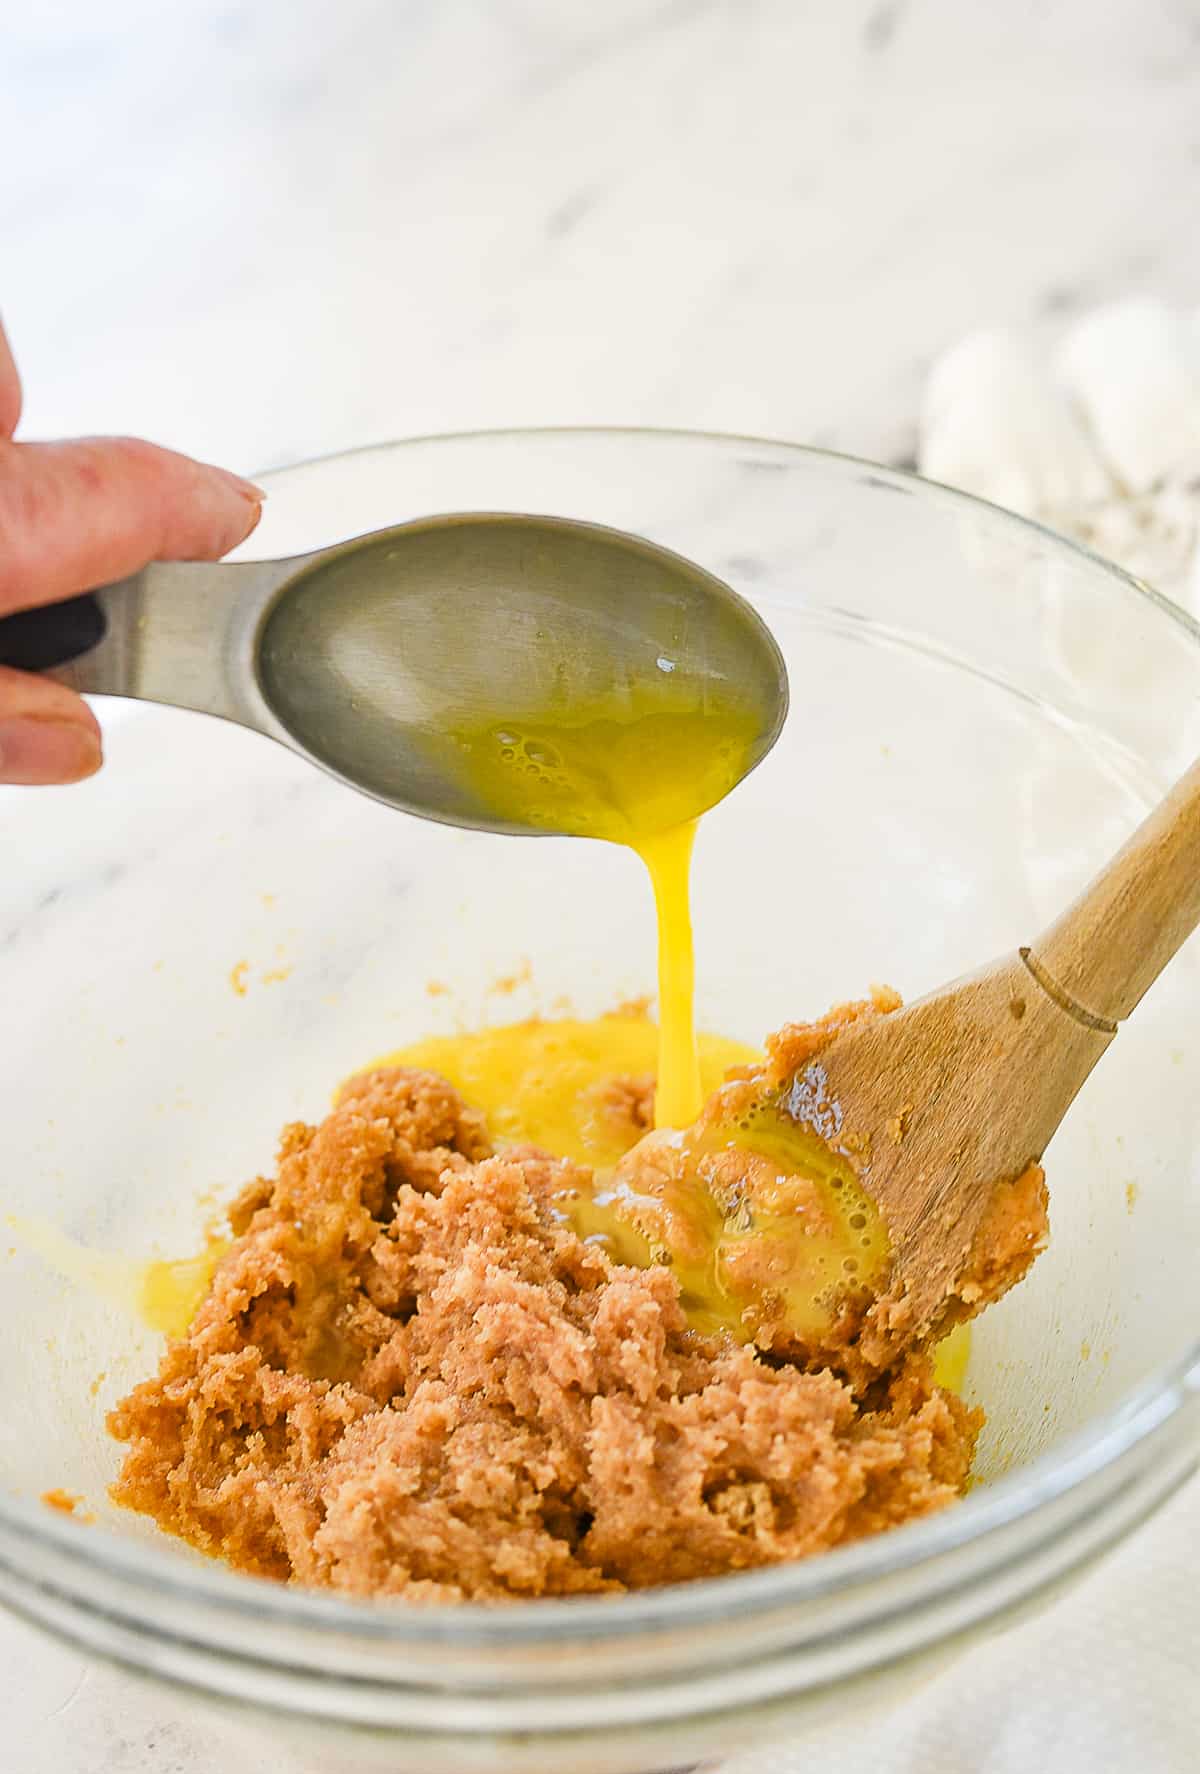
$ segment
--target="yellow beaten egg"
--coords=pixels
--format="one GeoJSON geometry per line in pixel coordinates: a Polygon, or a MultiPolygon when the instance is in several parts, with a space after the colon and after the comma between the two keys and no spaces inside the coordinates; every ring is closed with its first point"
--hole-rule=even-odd
{"type": "MultiPolygon", "coordinates": [[[[642,1131],[617,1112],[607,1093],[614,1080],[652,1080],[658,1062],[659,1028],[646,1016],[613,1014],[590,1020],[533,1020],[417,1041],[383,1057],[375,1064],[411,1066],[433,1071],[449,1080],[469,1103],[483,1111],[497,1146],[530,1144],[603,1173],[614,1166],[642,1131]]],[[[696,1044],[700,1091],[706,1096],[718,1088],[729,1069],[759,1061],[762,1054],[744,1043],[701,1033],[696,1044]]]]}

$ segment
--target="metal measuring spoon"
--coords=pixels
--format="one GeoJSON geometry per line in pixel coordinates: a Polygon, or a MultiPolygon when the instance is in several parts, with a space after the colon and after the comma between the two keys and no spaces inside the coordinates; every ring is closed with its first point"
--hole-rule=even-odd
{"type": "Polygon", "coordinates": [[[475,717],[525,715],[659,682],[664,708],[716,704],[751,714],[758,737],[745,756],[747,772],[770,750],[783,724],[789,695],[783,655],[760,617],[727,585],[682,557],[632,535],[580,521],[506,514],[458,514],[422,519],[300,556],[264,562],[152,564],[133,577],[79,598],[0,619],[0,664],[49,672],[79,691],[169,704],[229,719],[277,740],[347,784],[389,805],[444,823],[518,834],[545,835],[546,828],[496,817],[464,778],[450,733],[475,717]]]}

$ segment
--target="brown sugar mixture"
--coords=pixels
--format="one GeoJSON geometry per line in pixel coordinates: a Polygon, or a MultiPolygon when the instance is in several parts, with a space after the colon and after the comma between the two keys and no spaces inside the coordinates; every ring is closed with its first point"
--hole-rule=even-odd
{"type": "MultiPolygon", "coordinates": [[[[934,1384],[929,1354],[915,1350],[869,1382],[800,1339],[789,1352],[776,1324],[755,1342],[704,1328],[668,1249],[646,1268],[616,1262],[611,1238],[578,1235],[563,1204],[598,1199],[590,1172],[525,1146],[494,1154],[485,1120],[439,1075],[399,1066],[356,1078],[321,1125],[287,1127],[275,1177],[251,1184],[230,1213],[234,1238],[185,1337],[169,1344],[157,1375],[137,1387],[109,1416],[110,1431],[128,1447],[114,1499],[242,1570],[361,1595],[384,1594],[416,1601],[495,1600],[641,1588],[792,1560],[930,1514],[963,1492],[982,1415],[934,1384]]],[[[648,1084],[615,1083],[610,1108],[638,1129],[647,1118],[648,1084]]],[[[736,1231],[741,1200],[725,1159],[710,1167],[712,1194],[736,1231]]],[[[638,1154],[622,1161],[623,1186],[636,1197],[638,1154]]],[[[663,1147],[646,1144],[663,1201],[663,1147]]],[[[779,1211],[805,1212],[803,1196],[785,1193],[779,1211]]],[[[817,1248],[833,1234],[814,1220],[817,1248]]]]}

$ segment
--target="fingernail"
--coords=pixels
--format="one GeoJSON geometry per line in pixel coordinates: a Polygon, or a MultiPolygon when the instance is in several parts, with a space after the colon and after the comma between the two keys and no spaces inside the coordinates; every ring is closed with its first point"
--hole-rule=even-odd
{"type": "Polygon", "coordinates": [[[77,722],[26,716],[0,721],[0,783],[12,785],[44,785],[69,783],[91,776],[102,764],[102,749],[99,736],[86,725],[77,722]]]}
{"type": "Polygon", "coordinates": [[[226,469],[213,466],[210,471],[231,488],[247,499],[260,505],[268,496],[264,489],[226,469]]]}

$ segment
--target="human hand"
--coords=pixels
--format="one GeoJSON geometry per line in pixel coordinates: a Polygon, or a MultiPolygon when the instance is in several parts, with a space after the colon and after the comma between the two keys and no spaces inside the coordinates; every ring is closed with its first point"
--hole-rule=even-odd
{"type": "MultiPolygon", "coordinates": [[[[239,476],[137,439],[94,438],[57,442],[14,442],[21,406],[21,386],[4,330],[0,325],[0,614],[61,600],[127,576],[153,560],[216,560],[243,541],[259,521],[263,492],[239,476]]],[[[102,762],[101,734],[96,718],[80,697],[59,683],[0,666],[0,784],[70,783],[94,774],[102,762]]]]}

